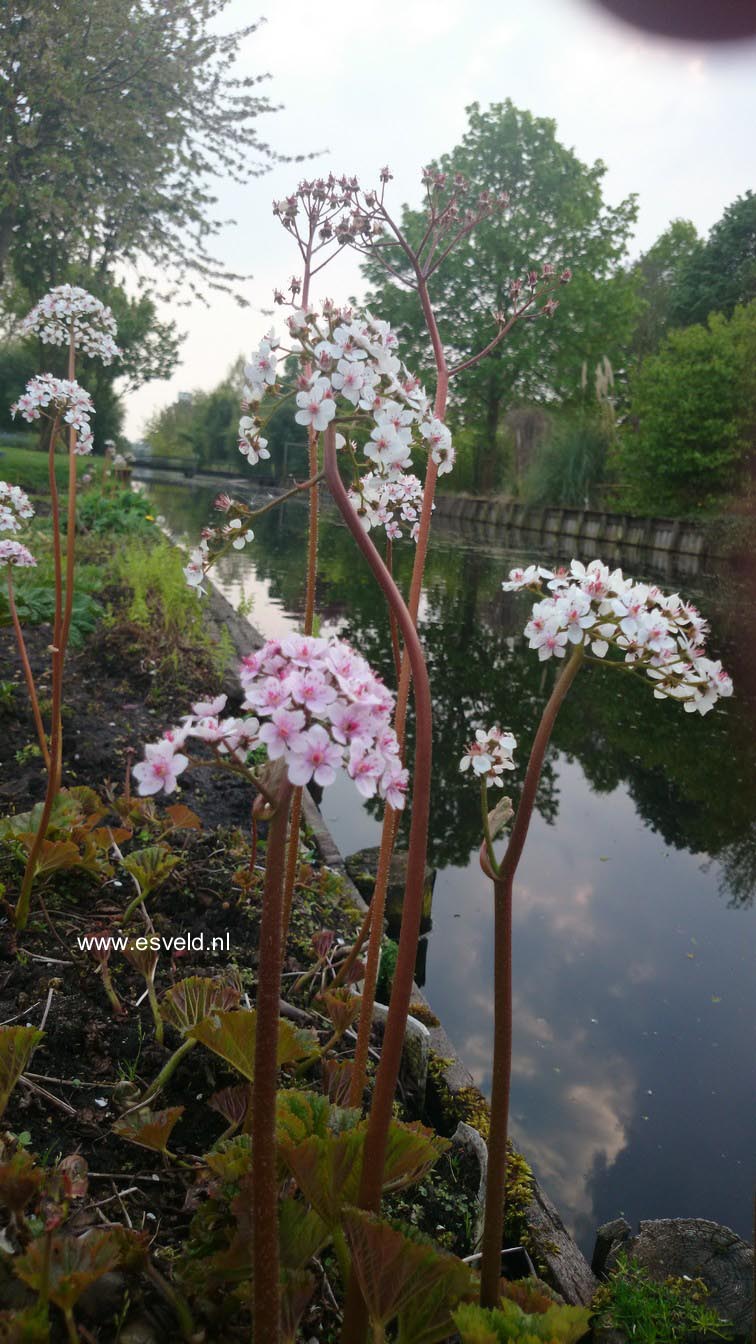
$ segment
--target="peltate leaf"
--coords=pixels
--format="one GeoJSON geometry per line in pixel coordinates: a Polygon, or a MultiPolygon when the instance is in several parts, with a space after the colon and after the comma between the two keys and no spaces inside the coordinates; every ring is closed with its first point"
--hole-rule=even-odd
{"type": "Polygon", "coordinates": [[[173,854],[166,845],[153,845],[142,849],[133,851],[123,859],[122,866],[135,878],[141,893],[145,898],[160,886],[181,861],[181,856],[173,854]]]}
{"type": "Polygon", "coordinates": [[[284,1270],[281,1277],[281,1344],[295,1344],[298,1324],[313,1295],[316,1285],[316,1280],[310,1272],[300,1269],[284,1270]]]}
{"type": "MultiPolygon", "coordinates": [[[[197,1040],[222,1057],[251,1082],[253,1077],[256,1030],[256,1013],[252,1010],[223,1011],[219,1010],[190,1028],[185,1034],[189,1037],[197,1040]]],[[[318,1042],[314,1032],[296,1030],[289,1022],[281,1019],[278,1026],[278,1066],[309,1057],[317,1052],[318,1042]]]]}
{"type": "Polygon", "coordinates": [[[282,1268],[289,1270],[303,1269],[311,1258],[319,1252],[330,1238],[327,1226],[314,1210],[308,1209],[298,1200],[286,1198],[279,1205],[279,1234],[280,1256],[282,1268]]]}
{"type": "Polygon", "coordinates": [[[397,1315],[406,1311],[413,1302],[419,1302],[430,1295],[443,1279],[453,1274],[461,1284],[463,1277],[457,1269],[462,1263],[455,1258],[440,1252],[431,1243],[411,1239],[389,1223],[361,1210],[351,1209],[344,1214],[343,1222],[351,1252],[353,1268],[357,1276],[372,1324],[382,1328],[397,1315]]]}
{"type": "Polygon", "coordinates": [[[420,1180],[450,1146],[449,1141],[438,1136],[418,1122],[408,1124],[392,1120],[388,1133],[383,1176],[383,1188],[386,1193],[400,1190],[420,1180]]]}
{"type": "Polygon", "coordinates": [[[164,1021],[173,1026],[183,1035],[188,1034],[190,1030],[212,1014],[234,1008],[239,1004],[240,992],[236,987],[220,980],[208,977],[192,976],[181,981],[166,992],[161,1002],[160,1009],[164,1021]]]}
{"type": "MultiPolygon", "coordinates": [[[[120,1262],[122,1249],[121,1237],[114,1231],[109,1229],[93,1229],[80,1237],[64,1234],[53,1234],[50,1240],[48,1286],[50,1300],[64,1311],[71,1309],[85,1290],[120,1262]]],[[[41,1237],[32,1242],[24,1255],[14,1259],[13,1266],[16,1273],[31,1289],[40,1292],[45,1276],[45,1238],[41,1237]]]]}
{"type": "Polygon", "coordinates": [[[155,1112],[145,1108],[123,1117],[114,1123],[113,1130],[118,1136],[145,1148],[165,1154],[168,1149],[168,1143],[172,1131],[185,1109],[182,1105],[155,1112]]]}

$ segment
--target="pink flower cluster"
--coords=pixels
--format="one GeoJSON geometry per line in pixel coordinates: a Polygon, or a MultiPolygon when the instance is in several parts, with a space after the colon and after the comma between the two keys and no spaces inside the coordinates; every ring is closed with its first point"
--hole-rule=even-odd
{"type": "Polygon", "coordinates": [[[106,365],[121,353],[115,342],[117,327],[112,311],[82,288],[66,284],[53,289],[38,302],[24,320],[21,328],[25,333],[36,334],[44,343],[68,346],[72,333],[77,351],[101,358],[106,365]]]}
{"type": "Polygon", "coordinates": [[[36,560],[27,548],[17,541],[9,539],[0,539],[0,562],[19,567],[28,567],[36,565],[36,560]]]}
{"type": "Polygon", "coordinates": [[[40,419],[43,413],[52,407],[52,414],[48,414],[48,418],[58,415],[62,416],[63,421],[75,429],[77,437],[75,453],[82,455],[92,452],[93,444],[90,416],[95,412],[90,396],[77,382],[57,378],[50,374],[42,374],[30,380],[25,393],[10,407],[13,418],[18,414],[29,423],[40,419]]]}
{"type": "Polygon", "coordinates": [[[489,730],[476,730],[475,739],[467,748],[460,762],[460,771],[465,772],[471,769],[475,777],[484,779],[487,785],[503,786],[503,771],[515,769],[512,753],[516,748],[516,739],[511,733],[502,731],[497,725],[489,730]]]}
{"type": "Polygon", "coordinates": [[[574,559],[568,570],[551,571],[535,565],[511,571],[509,580],[501,585],[505,591],[527,590],[548,594],[535,603],[524,632],[530,648],[538,651],[539,659],[563,658],[569,645],[581,645],[597,659],[605,658],[610,648],[617,650],[630,670],[645,673],[654,683],[654,697],[681,700],[686,711],[706,714],[720,698],[732,695],[732,682],[720,663],[706,657],[704,642],[709,626],[696,608],[676,594],[666,595],[655,585],[642,584],[623,576],[621,569],[611,570],[598,559],[586,565],[574,559]]]}
{"type": "Polygon", "coordinates": [[[22,530],[23,522],[30,519],[34,516],[34,509],[27,495],[19,486],[11,485],[4,481],[0,481],[0,531],[8,531],[17,532],[22,530]]]}
{"type": "Polygon", "coordinates": [[[284,759],[290,783],[303,787],[312,780],[323,787],[332,783],[342,765],[365,799],[377,794],[398,811],[403,807],[408,775],[401,762],[398,742],[391,726],[394,698],[364,659],[339,639],[293,636],[283,641],[271,641],[243,660],[239,676],[245,693],[244,710],[252,711],[250,718],[221,718],[227,697],[195,704],[181,726],[168,732],[160,742],[146,746],[145,760],[133,769],[141,794],[174,791],[178,775],[190,764],[182,749],[190,737],[208,743],[214,752],[244,759],[249,751],[263,744],[270,760],[284,759]]]}

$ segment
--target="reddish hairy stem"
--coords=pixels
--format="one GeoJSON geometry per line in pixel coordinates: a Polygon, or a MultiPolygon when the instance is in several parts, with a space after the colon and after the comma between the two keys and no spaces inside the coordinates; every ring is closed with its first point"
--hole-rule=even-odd
{"type": "MultiPolygon", "coordinates": [[[[369,910],[370,939],[366,961],[354,1070],[350,1087],[350,1097],[360,1099],[365,1085],[366,1069],[383,932],[383,923],[391,858],[399,820],[393,809],[387,807],[384,816],[378,868],[369,910]]],[[[429,539],[434,493],[438,473],[436,463],[430,458],[427,468],[408,604],[408,613],[414,630],[416,624],[429,539]]],[[[440,418],[444,416],[448,391],[448,376],[443,348],[424,277],[415,265],[419,293],[439,374],[433,412],[440,418]]],[[[403,752],[411,673],[411,663],[405,639],[405,647],[400,667],[394,724],[400,748],[403,752]]]]}
{"type": "Polygon", "coordinates": [[[40,747],[46,768],[50,771],[50,757],[48,745],[40,710],[32,671],[15,602],[11,566],[7,565],[7,571],[9,608],[23,670],[26,686],[30,701],[40,747]]]}
{"type": "Polygon", "coordinates": [[[512,1047],[512,883],[494,879],[494,1030],[491,1108],[486,1186],[485,1218],[482,1249],[480,1302],[483,1307],[497,1307],[499,1299],[505,1192],[512,1047]]]}
{"type": "Polygon", "coordinates": [[[288,816],[292,788],[286,781],[281,787],[274,814],[269,824],[262,915],[259,944],[259,963],[256,1008],[257,1014],[252,1102],[252,1242],[254,1297],[254,1344],[280,1344],[280,1305],[278,1227],[278,1186],[276,1162],[276,1115],[278,1031],[282,948],[282,902],[288,816]]]}
{"type": "Polygon", "coordinates": [[[558,712],[580,667],[584,655],[583,644],[575,646],[560,672],[542,715],[528,762],[522,793],[507,848],[494,880],[495,918],[494,1045],[489,1153],[481,1266],[481,1306],[494,1308],[498,1301],[506,1177],[506,1156],[512,1040],[511,959],[511,921],[513,882],[527,836],[545,756],[558,712]]]}
{"type": "MultiPolygon", "coordinates": [[[[395,613],[403,637],[414,680],[417,725],[407,875],[398,954],[380,1061],[376,1077],[368,1125],[358,1202],[364,1208],[376,1212],[380,1204],[385,1150],[411,997],[416,954],[421,919],[427,844],[431,774],[432,714],[429,682],[422,647],[411,615],[372,541],[363,529],[339,475],[333,427],[325,433],[325,476],[336,504],[395,613]]],[[[342,1337],[345,1344],[360,1344],[365,1332],[366,1313],[357,1281],[354,1275],[349,1284],[342,1337]]]]}
{"type": "Polygon", "coordinates": [[[62,752],[62,664],[61,651],[63,606],[60,519],[59,501],[55,471],[54,451],[59,421],[57,416],[53,421],[48,452],[48,465],[53,533],[55,604],[55,612],[53,625],[51,730],[49,750],[50,763],[44,804],[38,828],[28,855],[19,897],[14,916],[15,927],[23,929],[27,923],[37,862],[45,839],[54,802],[60,783],[62,752]]]}
{"type": "MultiPolygon", "coordinates": [[[[318,483],[321,478],[318,472],[317,434],[310,425],[308,432],[308,454],[309,472],[312,483],[309,493],[309,510],[306,585],[303,621],[303,633],[311,636],[314,625],[317,572],[317,562],[319,511],[318,483]]],[[[302,788],[298,786],[294,789],[284,888],[282,922],[282,945],[285,949],[289,928],[299,853],[299,838],[302,804],[302,788]]],[[[306,311],[309,299],[313,239],[312,226],[304,256],[305,264],[303,280],[302,305],[306,311]]],[[[311,367],[308,363],[305,370],[309,374],[311,367]]]]}

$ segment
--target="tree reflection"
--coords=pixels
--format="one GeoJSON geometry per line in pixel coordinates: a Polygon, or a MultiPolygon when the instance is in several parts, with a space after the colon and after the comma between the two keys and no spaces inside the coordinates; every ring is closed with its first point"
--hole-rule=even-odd
{"type": "MultiPolygon", "coordinates": [[[[595,792],[608,794],[622,785],[628,790],[641,819],[671,846],[720,861],[720,891],[732,906],[748,906],[756,894],[756,824],[753,819],[756,778],[752,712],[743,694],[702,718],[670,703],[653,699],[650,686],[594,666],[582,670],[560,713],[535,806],[546,821],[553,824],[560,807],[556,761],[559,752],[578,763],[595,792]]],[[[473,728],[498,722],[513,732],[519,743],[518,768],[507,782],[515,796],[521,785],[527,754],[556,671],[552,664],[539,664],[521,636],[528,609],[528,595],[503,594],[499,585],[508,567],[522,556],[493,557],[488,551],[445,540],[440,530],[429,554],[421,619],[434,703],[434,783],[429,860],[435,867],[465,866],[480,837],[479,799],[457,767],[473,728]]],[[[321,533],[317,598],[320,617],[356,646],[391,685],[394,671],[383,603],[372,577],[361,562],[345,529],[325,518],[321,533]]],[[[307,511],[295,503],[260,518],[251,552],[228,557],[236,577],[253,561],[258,576],[269,582],[272,597],[291,613],[301,610],[304,585],[303,542],[307,511]]],[[[195,537],[208,517],[212,495],[205,490],[150,485],[150,497],[171,528],[195,537]]],[[[409,542],[395,546],[395,572],[406,588],[412,560],[409,542]]],[[[727,660],[726,638],[716,650],[727,660]]],[[[730,625],[726,609],[720,624],[725,631],[730,625]]],[[[414,744],[410,719],[409,758],[414,744]]]]}

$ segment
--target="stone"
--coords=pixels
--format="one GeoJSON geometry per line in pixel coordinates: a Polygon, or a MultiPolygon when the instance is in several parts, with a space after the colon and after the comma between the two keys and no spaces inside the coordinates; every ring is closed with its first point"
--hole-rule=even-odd
{"type": "MultiPolygon", "coordinates": [[[[430,1030],[415,1017],[409,1016],[407,1020],[399,1077],[399,1082],[404,1094],[404,1099],[419,1115],[423,1112],[425,1101],[430,1053],[430,1030]]],[[[388,1006],[376,1002],[372,1019],[383,1027],[388,1015],[388,1006]]]]}
{"type": "Polygon", "coordinates": [[[617,1250],[633,1234],[629,1223],[623,1218],[618,1218],[601,1226],[597,1231],[591,1266],[592,1272],[598,1277],[604,1275],[610,1253],[617,1250]]]}
{"type": "Polygon", "coordinates": [[[598,1284],[587,1261],[566,1228],[556,1208],[540,1187],[534,1180],[533,1198],[525,1211],[525,1219],[538,1252],[538,1258],[546,1270],[545,1277],[558,1291],[566,1303],[573,1305],[589,1305],[598,1284]]]}
{"type": "MultiPolygon", "coordinates": [[[[407,852],[403,850],[394,850],[390,864],[385,913],[388,935],[397,939],[400,928],[406,882],[407,852]]],[[[374,890],[380,849],[376,846],[362,849],[348,856],[344,860],[347,872],[363,899],[369,902],[374,890]]],[[[426,866],[421,927],[421,933],[428,932],[431,927],[432,900],[436,873],[435,869],[426,866]]]]}
{"type": "Polygon", "coordinates": [[[473,1242],[472,1249],[476,1252],[482,1241],[485,1208],[485,1200],[488,1160],[487,1144],[477,1129],[461,1120],[451,1138],[451,1144],[474,1156],[478,1164],[480,1176],[477,1194],[478,1210],[473,1231],[473,1242]]]}
{"type": "Polygon", "coordinates": [[[739,1339],[750,1339],[753,1314],[753,1249],[729,1228],[706,1219],[660,1219],[640,1223],[638,1234],[612,1247],[607,1260],[607,1270],[614,1268],[619,1249],[638,1262],[653,1280],[660,1281],[671,1276],[701,1278],[709,1289],[708,1305],[734,1324],[739,1339]]]}

